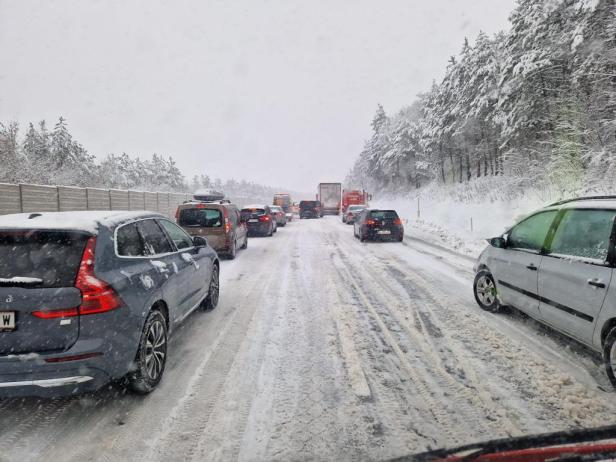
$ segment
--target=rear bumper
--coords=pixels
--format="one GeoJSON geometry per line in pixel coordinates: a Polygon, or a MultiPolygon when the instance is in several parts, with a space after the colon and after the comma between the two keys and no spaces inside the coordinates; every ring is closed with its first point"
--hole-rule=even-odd
{"type": "Polygon", "coordinates": [[[365,233],[366,237],[371,240],[399,240],[404,235],[404,231],[402,230],[390,229],[391,234],[379,234],[378,231],[380,230],[373,230],[368,228],[365,233]]]}
{"type": "Polygon", "coordinates": [[[265,235],[269,234],[271,228],[269,223],[265,223],[261,224],[253,225],[248,225],[247,232],[248,230],[248,235],[265,235]]]}
{"type": "MultiPolygon", "coordinates": [[[[0,397],[4,398],[13,397],[35,396],[40,397],[55,397],[75,395],[95,391],[113,379],[103,370],[86,365],[71,364],[62,367],[44,368],[27,373],[0,374],[0,397]]],[[[78,363],[87,361],[74,361],[78,363]]]]}

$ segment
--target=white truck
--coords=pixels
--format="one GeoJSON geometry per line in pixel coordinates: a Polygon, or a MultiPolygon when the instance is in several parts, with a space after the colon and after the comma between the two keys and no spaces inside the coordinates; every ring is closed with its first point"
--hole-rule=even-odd
{"type": "Polygon", "coordinates": [[[340,214],[342,194],[342,183],[319,183],[318,188],[317,200],[321,202],[322,213],[326,214],[336,215],[340,214]]]}

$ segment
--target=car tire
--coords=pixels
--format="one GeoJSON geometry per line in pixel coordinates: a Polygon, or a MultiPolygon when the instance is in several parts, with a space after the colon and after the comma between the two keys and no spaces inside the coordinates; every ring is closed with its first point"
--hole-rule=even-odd
{"type": "Polygon", "coordinates": [[[607,375],[613,387],[616,388],[616,327],[612,327],[608,333],[605,340],[604,345],[604,358],[606,370],[607,375]]]}
{"type": "Polygon", "coordinates": [[[234,240],[231,248],[229,251],[227,256],[229,260],[233,260],[236,258],[237,252],[237,242],[238,241],[234,240]]]}
{"type": "Polygon", "coordinates": [[[219,298],[219,267],[217,264],[213,264],[212,273],[210,281],[207,295],[201,304],[202,311],[212,311],[217,307],[219,298]]]}
{"type": "Polygon", "coordinates": [[[360,230],[359,236],[360,242],[365,242],[366,240],[366,239],[362,233],[361,232],[360,230]]]}
{"type": "Polygon", "coordinates": [[[245,236],[244,242],[242,246],[241,245],[241,249],[246,249],[248,245],[248,238],[249,237],[245,236]]]}
{"type": "Polygon", "coordinates": [[[135,361],[135,370],[129,373],[127,377],[128,381],[128,387],[134,392],[140,394],[146,394],[151,392],[158,384],[162,378],[165,368],[167,353],[167,338],[168,330],[166,321],[164,315],[159,311],[155,310],[151,310],[148,314],[143,328],[135,361]],[[148,344],[153,345],[148,348],[148,344]]]}
{"type": "Polygon", "coordinates": [[[400,236],[399,236],[397,240],[399,241],[397,242],[403,242],[403,240],[404,236],[402,235],[400,236]]]}
{"type": "Polygon", "coordinates": [[[490,312],[498,312],[501,307],[497,294],[497,288],[492,274],[486,269],[485,269],[478,272],[475,277],[473,285],[473,291],[477,304],[484,310],[490,312]]]}

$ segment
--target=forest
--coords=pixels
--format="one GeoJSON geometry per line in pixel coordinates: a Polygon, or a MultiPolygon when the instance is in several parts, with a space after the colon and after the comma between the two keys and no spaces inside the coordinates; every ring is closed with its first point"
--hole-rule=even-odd
{"type": "Polygon", "coordinates": [[[550,188],[562,195],[614,189],[616,168],[616,11],[615,0],[519,0],[510,16],[510,30],[491,36],[481,32],[473,42],[464,41],[460,54],[449,58],[444,77],[397,112],[389,114],[379,104],[371,124],[372,132],[346,179],[347,185],[375,191],[399,194],[437,185],[460,190],[460,185],[487,182],[492,189],[496,186],[509,193],[534,188],[550,188]]]}
{"type": "Polygon", "coordinates": [[[29,183],[47,185],[60,185],[167,192],[190,192],[202,188],[215,188],[223,191],[231,198],[248,201],[270,201],[278,189],[243,180],[210,178],[205,172],[187,179],[177,166],[172,156],[166,156],[154,153],[147,159],[125,153],[118,154],[110,153],[99,160],[85,149],[70,133],[66,119],[61,116],[51,129],[45,121],[29,124],[22,135],[19,122],[0,123],[0,182],[9,183],[29,183]]]}

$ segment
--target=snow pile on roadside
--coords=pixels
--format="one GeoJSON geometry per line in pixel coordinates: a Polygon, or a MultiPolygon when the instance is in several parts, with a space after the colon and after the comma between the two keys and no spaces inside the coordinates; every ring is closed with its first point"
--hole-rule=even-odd
{"type": "Polygon", "coordinates": [[[486,244],[486,239],[500,235],[510,226],[514,224],[525,215],[546,205],[545,202],[535,197],[521,197],[516,199],[491,201],[463,202],[447,200],[443,197],[437,198],[416,197],[412,195],[405,197],[395,197],[378,199],[372,202],[371,206],[377,208],[390,208],[395,209],[403,220],[407,220],[405,226],[407,235],[439,245],[469,256],[477,256],[486,244]]]}

